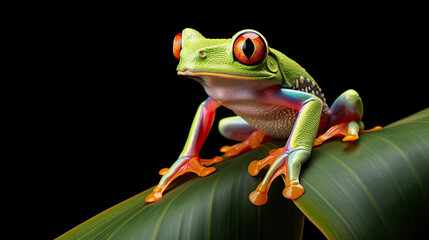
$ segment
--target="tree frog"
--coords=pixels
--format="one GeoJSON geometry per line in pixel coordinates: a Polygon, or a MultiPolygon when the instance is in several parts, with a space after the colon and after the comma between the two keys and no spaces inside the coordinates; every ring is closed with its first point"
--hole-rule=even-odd
{"type": "Polygon", "coordinates": [[[171,182],[181,175],[191,172],[203,177],[213,173],[216,169],[210,165],[223,161],[223,157],[218,156],[211,159],[199,159],[199,152],[213,124],[216,110],[220,105],[230,109],[238,116],[222,119],[219,123],[219,131],[224,137],[241,142],[231,146],[224,146],[220,150],[227,157],[232,157],[250,149],[256,148],[264,142],[276,139],[288,139],[284,147],[271,151],[265,159],[252,161],[248,167],[249,175],[256,176],[264,166],[271,165],[262,181],[249,196],[249,200],[256,205],[262,205],[267,202],[270,185],[276,177],[282,176],[285,184],[283,195],[289,199],[297,199],[305,192],[299,180],[301,166],[310,156],[313,147],[321,144],[328,139],[336,135],[344,136],[343,141],[356,141],[363,130],[362,116],[363,108],[361,99],[356,91],[349,90],[340,95],[329,108],[322,90],[313,78],[297,63],[280,52],[270,47],[262,34],[254,30],[242,30],[229,39],[208,39],[195,30],[188,28],[175,36],[173,43],[173,54],[178,59],[177,74],[198,81],[204,88],[208,97],[198,108],[183,150],[174,164],[170,168],[159,171],[163,176],[158,184],[146,198],[146,202],[155,202],[162,198],[164,192],[171,182]]]}

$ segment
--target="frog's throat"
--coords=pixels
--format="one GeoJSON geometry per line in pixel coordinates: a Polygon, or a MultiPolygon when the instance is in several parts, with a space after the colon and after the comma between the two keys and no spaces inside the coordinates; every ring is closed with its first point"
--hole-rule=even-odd
{"type": "Polygon", "coordinates": [[[178,71],[177,74],[182,76],[197,77],[210,76],[222,78],[227,78],[241,80],[254,80],[260,78],[267,78],[263,76],[250,76],[234,74],[224,73],[211,72],[201,71],[190,71],[187,69],[184,70],[178,71]]]}

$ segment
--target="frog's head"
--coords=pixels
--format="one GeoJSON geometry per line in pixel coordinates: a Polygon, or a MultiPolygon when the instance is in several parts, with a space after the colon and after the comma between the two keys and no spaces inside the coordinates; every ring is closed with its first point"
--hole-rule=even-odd
{"type": "Polygon", "coordinates": [[[245,80],[269,81],[277,85],[281,85],[283,81],[277,58],[271,51],[266,40],[259,32],[252,30],[244,30],[237,33],[230,39],[208,39],[195,30],[186,28],[174,38],[173,51],[175,57],[180,61],[177,67],[178,75],[183,75],[198,80],[210,78],[215,78],[245,80]]]}

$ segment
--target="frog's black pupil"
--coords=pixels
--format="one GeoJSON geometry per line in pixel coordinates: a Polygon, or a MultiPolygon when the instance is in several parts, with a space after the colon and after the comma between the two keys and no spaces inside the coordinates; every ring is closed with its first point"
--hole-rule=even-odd
{"type": "Polygon", "coordinates": [[[249,38],[247,38],[242,45],[242,50],[245,56],[249,59],[251,58],[254,52],[255,47],[253,41],[249,38]]]}

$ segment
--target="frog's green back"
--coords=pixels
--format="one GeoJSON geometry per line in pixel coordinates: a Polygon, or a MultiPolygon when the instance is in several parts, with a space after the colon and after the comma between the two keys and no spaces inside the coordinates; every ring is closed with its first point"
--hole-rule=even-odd
{"type": "Polygon", "coordinates": [[[276,58],[280,68],[282,76],[284,80],[282,86],[286,87],[290,87],[294,84],[295,84],[296,79],[302,76],[306,78],[310,78],[313,82],[317,83],[306,71],[306,70],[293,60],[286,56],[282,53],[272,48],[270,48],[270,54],[276,58]]]}

